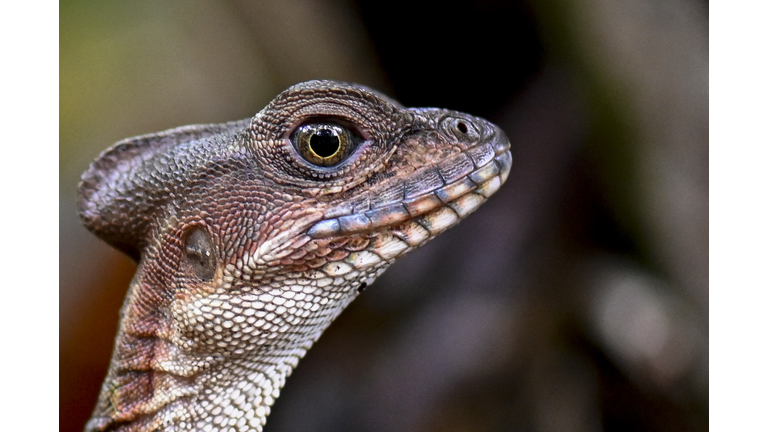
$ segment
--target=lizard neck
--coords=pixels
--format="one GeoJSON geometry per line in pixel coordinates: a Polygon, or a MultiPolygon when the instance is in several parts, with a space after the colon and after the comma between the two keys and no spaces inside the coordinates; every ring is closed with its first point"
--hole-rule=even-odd
{"type": "MultiPolygon", "coordinates": [[[[130,431],[164,430],[172,425],[178,430],[200,430],[210,424],[214,429],[233,426],[243,430],[262,430],[272,406],[293,369],[333,320],[359,294],[352,285],[341,284],[334,290],[325,289],[314,303],[308,301],[310,314],[298,320],[286,310],[263,310],[243,319],[248,328],[265,330],[258,337],[261,342],[255,350],[238,353],[203,350],[186,342],[188,338],[174,324],[174,315],[189,311],[172,301],[166,302],[163,314],[157,314],[156,303],[152,309],[142,306],[151,304],[147,297],[156,292],[138,276],[144,272],[138,272],[131,286],[121,313],[122,317],[111,364],[92,417],[86,426],[86,432],[111,430],[130,431]],[[291,326],[290,338],[284,340],[284,332],[279,328],[282,322],[291,326]],[[312,307],[320,302],[327,306],[312,307]]],[[[261,295],[283,295],[292,288],[285,286],[261,291],[261,295]]],[[[198,302],[187,302],[182,305],[196,304],[203,311],[207,309],[198,302]]]]}

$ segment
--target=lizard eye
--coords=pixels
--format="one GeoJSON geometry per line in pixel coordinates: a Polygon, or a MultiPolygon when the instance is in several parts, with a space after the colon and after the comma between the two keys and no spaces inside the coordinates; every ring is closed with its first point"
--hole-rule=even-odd
{"type": "Polygon", "coordinates": [[[186,237],[184,243],[184,252],[187,265],[198,278],[205,280],[210,280],[214,277],[216,268],[216,259],[215,250],[209,235],[203,228],[195,227],[186,237]]]}
{"type": "Polygon", "coordinates": [[[302,156],[309,162],[315,165],[323,167],[328,167],[336,165],[345,159],[349,154],[351,150],[353,138],[351,133],[347,128],[331,123],[309,123],[301,126],[292,134],[291,139],[292,142],[302,156]]]}

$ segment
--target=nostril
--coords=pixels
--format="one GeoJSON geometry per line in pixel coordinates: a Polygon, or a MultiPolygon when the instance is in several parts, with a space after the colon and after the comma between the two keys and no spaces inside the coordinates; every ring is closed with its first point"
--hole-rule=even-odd
{"type": "Polygon", "coordinates": [[[469,117],[447,116],[440,120],[440,129],[448,136],[463,142],[473,142],[479,139],[482,135],[482,120],[469,117]]]}

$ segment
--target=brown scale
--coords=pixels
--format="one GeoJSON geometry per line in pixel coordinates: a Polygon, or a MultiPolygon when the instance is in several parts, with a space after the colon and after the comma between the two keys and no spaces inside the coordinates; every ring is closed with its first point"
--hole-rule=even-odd
{"type": "Polygon", "coordinates": [[[504,132],[484,120],[450,110],[407,108],[366,87],[328,81],[299,83],[280,94],[253,118],[221,124],[189,126],[125,140],[104,152],[83,175],[78,200],[81,220],[93,233],[140,262],[123,306],[112,361],[87,431],[130,431],[195,430],[204,425],[214,431],[224,429],[217,421],[248,418],[239,430],[261,431],[270,407],[286,377],[318,336],[355,296],[393,261],[461,219],[402,220],[402,200],[425,196],[408,211],[428,211],[430,202],[439,203],[426,194],[445,183],[444,172],[457,182],[471,170],[489,172],[504,182],[512,162],[504,132]],[[346,129],[354,143],[344,154],[332,154],[335,166],[315,166],[300,151],[326,151],[293,143],[292,132],[309,124],[314,131],[346,129]],[[431,222],[441,224],[428,236],[421,226],[431,222]],[[220,417],[223,411],[249,410],[231,418],[220,417]],[[362,215],[374,207],[375,226],[362,215]],[[382,255],[383,261],[363,251],[382,255]]]}

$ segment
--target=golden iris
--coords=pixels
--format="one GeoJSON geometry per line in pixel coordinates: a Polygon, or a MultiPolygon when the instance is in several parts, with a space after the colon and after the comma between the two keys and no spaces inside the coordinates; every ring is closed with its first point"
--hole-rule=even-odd
{"type": "Polygon", "coordinates": [[[350,132],[345,128],[335,124],[325,123],[312,123],[300,126],[294,133],[294,143],[301,154],[306,160],[315,165],[320,166],[332,166],[337,164],[343,160],[347,155],[349,151],[350,141],[350,132]]]}

